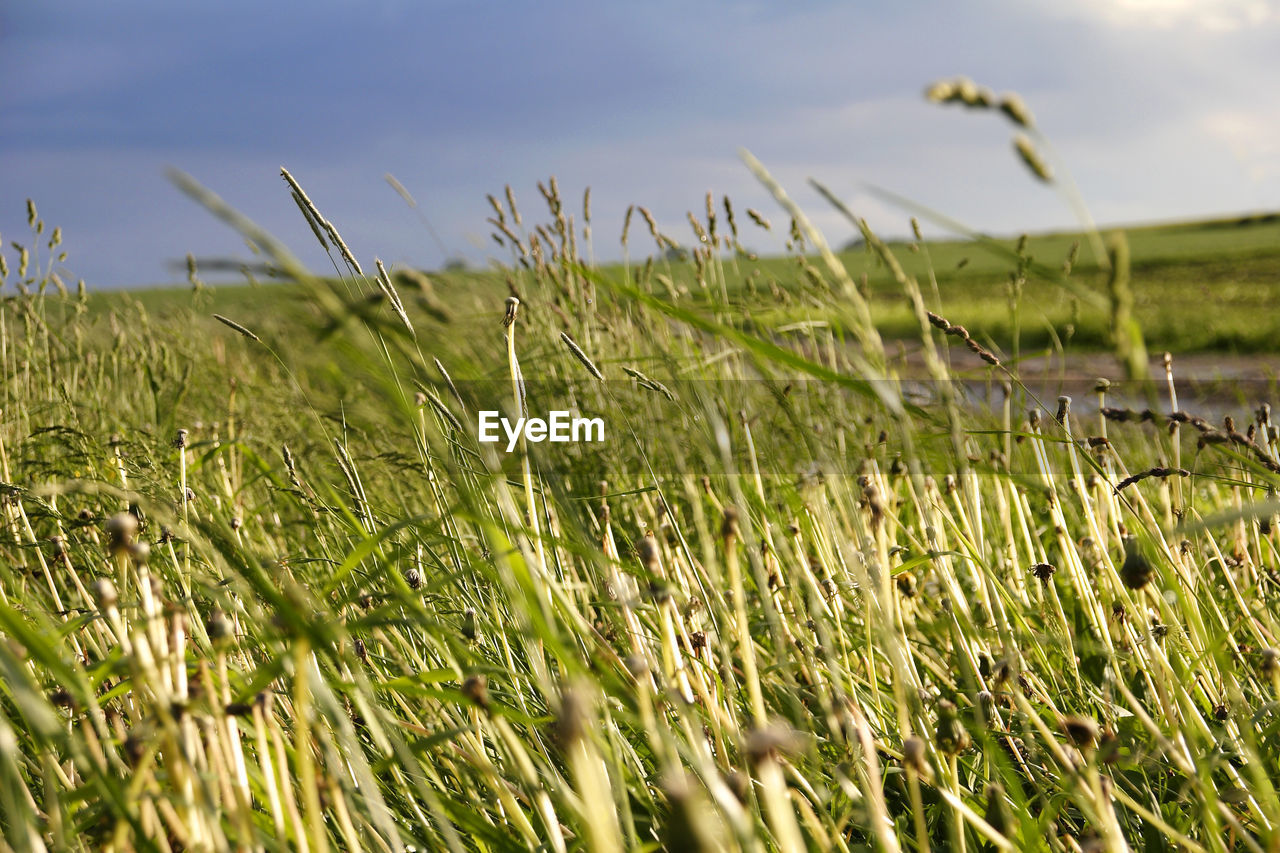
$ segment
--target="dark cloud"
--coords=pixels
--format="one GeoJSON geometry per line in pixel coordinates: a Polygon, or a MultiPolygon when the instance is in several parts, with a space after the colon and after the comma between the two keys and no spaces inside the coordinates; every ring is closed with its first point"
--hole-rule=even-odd
{"type": "Polygon", "coordinates": [[[359,253],[427,265],[441,263],[441,252],[381,177],[390,170],[412,190],[449,249],[478,259],[486,252],[484,194],[511,182],[531,209],[537,180],[556,173],[567,195],[594,186],[598,255],[614,257],[622,212],[629,202],[645,203],[680,237],[684,210],[700,208],[706,189],[773,209],[734,155],[740,145],[753,149],[836,238],[848,228],[803,186],[808,175],[820,177],[887,230],[900,231],[906,219],[859,192],[861,180],[885,185],[983,228],[1006,231],[1071,224],[1070,210],[1056,194],[1028,179],[1010,151],[1010,129],[997,116],[926,105],[920,93],[932,79],[962,73],[998,90],[1017,89],[1025,96],[1101,220],[1174,217],[1274,205],[1280,185],[1279,114],[1265,95],[1280,83],[1271,6],[1251,0],[1226,1],[1213,21],[1177,0],[1094,0],[1069,7],[990,0],[967,4],[707,3],[598,4],[594,3],[357,2],[176,4],[155,0],[114,4],[59,0],[5,8],[0,37],[0,201],[0,233],[13,240],[23,231],[22,197],[34,196],[51,223],[63,224],[72,256],[69,270],[101,285],[153,282],[170,276],[164,262],[186,254],[243,253],[240,242],[170,188],[161,176],[166,164],[188,170],[292,244],[310,263],[324,263],[277,177],[280,164],[288,165],[359,253]]]}

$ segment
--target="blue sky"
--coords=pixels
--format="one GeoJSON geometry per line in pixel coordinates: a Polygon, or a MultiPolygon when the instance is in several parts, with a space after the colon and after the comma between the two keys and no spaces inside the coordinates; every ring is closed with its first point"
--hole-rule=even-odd
{"type": "Polygon", "coordinates": [[[1270,0],[1083,0],[1070,4],[1017,0],[975,0],[966,3],[564,2],[405,2],[390,0],[191,4],[161,0],[0,2],[0,238],[28,243],[24,199],[34,197],[46,222],[63,227],[69,256],[62,277],[104,287],[182,280],[171,264],[186,257],[248,257],[241,240],[174,189],[163,176],[166,165],[185,170],[281,238],[318,270],[326,263],[277,174],[286,165],[361,259],[435,267],[445,258],[422,224],[382,179],[390,171],[413,193],[448,251],[480,265],[497,250],[488,239],[486,195],[511,183],[527,217],[539,212],[536,182],[554,174],[570,200],[591,185],[596,255],[616,258],[622,214],[630,202],[647,205],[676,239],[689,239],[685,210],[701,210],[707,189],[782,218],[736,156],[746,146],[770,167],[836,244],[851,232],[803,182],[817,176],[885,233],[902,233],[907,216],[866,195],[861,182],[880,184],[985,230],[1004,232],[1071,226],[1072,213],[1059,195],[1030,179],[1012,154],[1009,126],[995,116],[926,104],[921,92],[934,79],[959,75],[1024,96],[1100,223],[1117,223],[1280,208],[1279,4],[1270,0]]]}

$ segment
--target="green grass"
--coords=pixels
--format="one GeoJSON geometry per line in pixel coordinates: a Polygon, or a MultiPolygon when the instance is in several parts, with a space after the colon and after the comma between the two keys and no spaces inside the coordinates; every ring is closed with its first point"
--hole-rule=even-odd
{"type": "MultiPolygon", "coordinates": [[[[1019,343],[1003,287],[1014,264],[957,244],[929,244],[937,294],[921,251],[845,255],[847,277],[806,255],[750,263],[730,251],[705,251],[694,263],[588,268],[566,238],[559,195],[549,190],[542,254],[516,257],[510,270],[383,287],[356,273],[269,287],[63,296],[38,270],[11,263],[0,313],[0,834],[8,849],[888,850],[1277,849],[1280,702],[1277,430],[1263,411],[1253,424],[1173,420],[1163,384],[1150,386],[1154,422],[1098,409],[1113,400],[1038,401],[1013,369],[987,365],[920,314],[933,309],[1003,356],[1052,329],[1063,348],[1104,345],[1105,310],[1073,311],[1053,285],[1028,280],[1017,307],[1019,343]],[[525,444],[508,456],[475,438],[478,409],[514,410],[522,386],[532,415],[560,407],[607,420],[602,444],[525,444]],[[927,404],[902,400],[897,375],[932,377],[927,404]],[[961,402],[960,390],[994,388],[991,408],[961,402]],[[922,353],[903,363],[884,342],[897,335],[922,353]],[[565,332],[605,378],[600,381],[560,339],[565,332]],[[503,326],[509,288],[521,299],[513,325],[503,326]],[[890,254],[906,267],[901,281],[884,272],[890,254]]],[[[1275,322],[1245,302],[1220,301],[1227,319],[1209,334],[1199,287],[1265,276],[1276,224],[1130,230],[1138,316],[1151,348],[1250,347],[1251,325],[1275,322]],[[1155,281],[1181,294],[1156,299],[1155,281]]],[[[1026,252],[1056,266],[1072,238],[1031,239],[1026,252]]],[[[1101,273],[1080,262],[1071,277],[1102,293],[1101,273]]],[[[247,232],[280,265],[288,256],[247,232]]]]}

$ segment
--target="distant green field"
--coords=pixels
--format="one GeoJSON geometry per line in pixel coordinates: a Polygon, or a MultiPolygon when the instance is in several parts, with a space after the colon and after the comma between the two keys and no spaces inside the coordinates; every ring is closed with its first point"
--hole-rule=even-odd
{"type": "MultiPolygon", "coordinates": [[[[1280,313],[1271,310],[1280,296],[1280,214],[1124,228],[1130,249],[1136,316],[1151,351],[1264,353],[1272,350],[1280,336],[1280,313]]],[[[975,242],[960,240],[891,245],[904,269],[919,280],[929,307],[1006,352],[1013,351],[1015,337],[1009,282],[1017,263],[975,242]]],[[[1108,349],[1108,312],[1085,304],[1061,285],[1030,272],[1018,302],[1019,347],[1024,351],[1059,345],[1069,350],[1092,351],[1108,349]]],[[[728,294],[761,321],[772,323],[815,318],[814,300],[803,297],[805,263],[821,268],[822,260],[812,255],[751,259],[743,255],[723,262],[728,294]]],[[[871,251],[841,251],[840,258],[855,280],[866,275],[874,319],[881,334],[890,340],[916,337],[916,323],[898,286],[871,251]]],[[[1034,262],[1059,271],[1077,241],[1080,245],[1069,280],[1105,300],[1106,277],[1081,233],[1052,233],[1029,236],[1024,253],[1034,262]]],[[[287,323],[295,300],[289,298],[291,285],[219,286],[200,301],[211,310],[262,317],[268,323],[287,323]]],[[[506,290],[502,272],[431,273],[437,291],[466,312],[480,309],[506,290]]],[[[185,309],[193,305],[189,288],[95,294],[98,304],[134,298],[152,313],[185,309]]],[[[654,274],[684,280],[693,273],[692,263],[657,261],[654,274]]],[[[603,276],[622,277],[622,265],[603,267],[603,276]]],[[[1005,237],[997,241],[1011,253],[1019,241],[1005,237]]],[[[645,259],[632,261],[630,274],[639,276],[645,259]]],[[[697,296],[697,286],[686,285],[697,296]]]]}

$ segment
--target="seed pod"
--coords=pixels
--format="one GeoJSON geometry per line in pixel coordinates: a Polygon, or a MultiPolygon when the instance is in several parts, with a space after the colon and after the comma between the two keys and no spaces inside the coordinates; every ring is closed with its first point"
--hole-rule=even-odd
{"type": "Polygon", "coordinates": [[[566,687],[562,692],[560,705],[555,724],[555,732],[561,746],[567,748],[577,743],[584,735],[587,723],[587,710],[585,700],[578,688],[566,687]]]}
{"type": "Polygon", "coordinates": [[[1052,576],[1056,571],[1056,567],[1047,563],[1037,563],[1031,567],[1030,572],[1039,580],[1043,583],[1048,583],[1052,576]]]}
{"type": "Polygon", "coordinates": [[[132,544],[139,528],[138,520],[133,514],[126,512],[114,514],[106,523],[105,530],[108,541],[108,550],[110,554],[115,555],[124,551],[132,544]]]}
{"type": "Polygon", "coordinates": [[[935,744],[939,750],[949,755],[955,755],[967,749],[971,743],[971,737],[959,717],[956,707],[951,701],[941,700],[938,704],[938,721],[935,739],[935,744]]]}
{"type": "Polygon", "coordinates": [[[660,579],[655,579],[649,583],[647,589],[648,597],[657,604],[665,604],[671,600],[671,588],[668,583],[660,579]]]}
{"type": "Polygon", "coordinates": [[[919,775],[924,776],[928,775],[927,755],[925,742],[920,737],[910,736],[903,741],[902,750],[903,755],[902,764],[913,770],[919,775]]]}
{"type": "Polygon", "coordinates": [[[1094,747],[1098,742],[1100,735],[1100,728],[1094,719],[1082,716],[1073,715],[1064,717],[1060,722],[1060,728],[1072,744],[1082,749],[1094,747]]]}
{"type": "Polygon", "coordinates": [[[216,644],[228,640],[233,636],[234,628],[227,616],[221,609],[215,609],[209,616],[206,622],[206,630],[211,641],[216,644]]]}
{"type": "Polygon", "coordinates": [[[505,300],[506,311],[503,322],[503,327],[510,327],[515,321],[520,303],[520,299],[512,295],[505,300]]]}
{"type": "Polygon", "coordinates": [[[993,693],[988,690],[982,690],[977,693],[978,706],[981,712],[983,718],[989,725],[995,716],[995,698],[993,693]]]}
{"type": "Polygon", "coordinates": [[[679,771],[665,774],[662,783],[662,791],[669,808],[669,818],[663,830],[662,849],[686,851],[698,853],[727,849],[722,825],[717,821],[716,812],[703,794],[700,784],[695,776],[686,772],[679,771]]]}
{"type": "Polygon", "coordinates": [[[1124,537],[1125,558],[1120,571],[1120,578],[1129,589],[1140,590],[1149,584],[1154,574],[1154,569],[1150,562],[1142,552],[1134,536],[1124,537]]]}
{"type": "Polygon", "coordinates": [[[114,606],[118,600],[118,594],[112,581],[106,578],[100,578],[92,584],[92,590],[97,606],[101,609],[106,609],[114,606]]]}
{"type": "Polygon", "coordinates": [[[659,554],[655,536],[652,531],[648,531],[636,544],[637,553],[641,562],[645,569],[651,572],[656,572],[659,568],[659,554]]]}
{"type": "Polygon", "coordinates": [[[135,566],[144,566],[149,562],[151,551],[151,546],[145,542],[140,541],[132,544],[128,549],[128,555],[135,566]]]}
{"type": "Polygon", "coordinates": [[[135,734],[130,734],[125,740],[123,745],[126,757],[130,766],[137,767],[141,762],[146,752],[146,747],[141,737],[135,734]]]}
{"type": "Polygon", "coordinates": [[[636,654],[626,656],[622,661],[629,674],[638,681],[644,680],[647,676],[650,670],[646,660],[642,655],[636,654]]]}
{"type": "Polygon", "coordinates": [[[1280,672],[1280,650],[1273,648],[1266,648],[1261,652],[1260,659],[1259,670],[1263,675],[1272,676],[1280,672]]]}
{"type": "Polygon", "coordinates": [[[417,568],[410,568],[405,571],[403,576],[406,583],[411,590],[417,590],[421,588],[423,581],[421,573],[417,568]]]}
{"type": "Polygon", "coordinates": [[[1016,825],[1010,804],[1006,795],[1004,787],[999,782],[990,782],[986,788],[986,806],[984,814],[984,818],[989,825],[1002,835],[1007,836],[1016,825]]]}
{"type": "Polygon", "coordinates": [[[732,506],[726,506],[724,509],[721,531],[721,536],[727,541],[737,538],[740,534],[739,523],[739,514],[737,509],[732,506]]]}
{"type": "Polygon", "coordinates": [[[800,746],[799,735],[781,724],[776,723],[753,729],[747,736],[744,751],[750,763],[754,766],[769,760],[776,760],[779,754],[796,751],[800,746]]]}
{"type": "Polygon", "coordinates": [[[1117,734],[1109,728],[1102,731],[1099,737],[1097,749],[1098,759],[1102,764],[1114,764],[1120,758],[1120,743],[1117,734]]]}
{"type": "Polygon", "coordinates": [[[461,687],[461,692],[464,697],[473,704],[485,710],[489,708],[489,697],[487,689],[487,677],[481,674],[473,674],[465,679],[461,687]]]}

